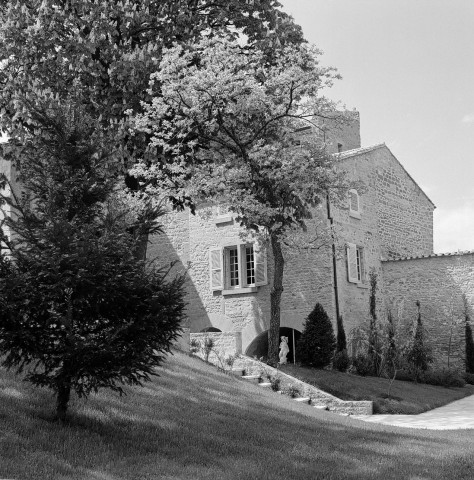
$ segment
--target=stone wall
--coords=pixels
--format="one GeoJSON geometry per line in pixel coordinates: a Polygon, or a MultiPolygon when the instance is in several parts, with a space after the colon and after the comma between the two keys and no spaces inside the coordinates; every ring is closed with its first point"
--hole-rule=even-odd
{"type": "Polygon", "coordinates": [[[242,345],[240,332],[209,332],[205,333],[192,333],[189,335],[190,347],[192,349],[197,349],[193,353],[203,359],[205,359],[205,354],[204,347],[208,339],[213,341],[213,345],[209,355],[208,361],[221,367],[224,367],[226,359],[242,353],[242,345]]]}
{"type": "MultiPolygon", "coordinates": [[[[223,247],[244,242],[246,238],[239,226],[230,215],[229,221],[223,222],[218,221],[219,213],[216,207],[201,207],[194,216],[188,211],[180,213],[170,212],[164,219],[164,234],[153,236],[150,240],[148,257],[158,257],[158,264],[168,261],[178,260],[171,274],[187,269],[188,280],[186,286],[186,293],[188,324],[193,334],[213,326],[224,332],[241,332],[243,353],[255,338],[269,329],[270,311],[270,291],[273,279],[273,259],[270,251],[267,255],[268,284],[254,288],[252,292],[241,292],[237,290],[232,292],[212,291],[210,285],[209,250],[213,247],[223,247]]],[[[318,300],[327,310],[334,319],[334,299],[332,283],[332,264],[329,246],[314,250],[306,248],[304,240],[298,247],[286,248],[285,255],[284,290],[281,303],[281,326],[302,331],[304,321],[318,300]]],[[[309,223],[306,238],[314,239],[322,222],[326,226],[325,207],[314,211],[315,219],[309,223]]]]}
{"type": "Polygon", "coordinates": [[[416,323],[417,315],[416,301],[420,302],[422,319],[426,334],[426,339],[433,348],[436,362],[439,366],[447,366],[449,352],[449,364],[463,370],[465,342],[464,338],[465,306],[463,299],[465,297],[468,311],[473,319],[474,295],[474,253],[438,255],[418,258],[406,258],[398,261],[383,261],[384,293],[387,304],[400,323],[400,328],[408,329],[416,323]]]}
{"type": "Polygon", "coordinates": [[[433,217],[434,205],[384,144],[363,149],[355,153],[347,152],[340,155],[341,166],[349,173],[352,179],[361,181],[362,187],[365,183],[367,191],[363,196],[368,195],[373,206],[378,228],[379,241],[382,249],[382,258],[387,259],[409,256],[430,255],[433,251],[433,217]]]}

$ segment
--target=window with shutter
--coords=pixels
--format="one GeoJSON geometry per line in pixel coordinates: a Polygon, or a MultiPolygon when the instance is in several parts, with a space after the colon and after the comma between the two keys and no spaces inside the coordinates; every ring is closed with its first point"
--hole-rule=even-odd
{"type": "Polygon", "coordinates": [[[227,246],[222,249],[212,248],[210,251],[210,263],[211,285],[211,290],[235,290],[236,293],[240,289],[265,285],[268,283],[267,276],[267,267],[266,252],[264,248],[259,248],[251,244],[237,244],[239,245],[227,246]]]}

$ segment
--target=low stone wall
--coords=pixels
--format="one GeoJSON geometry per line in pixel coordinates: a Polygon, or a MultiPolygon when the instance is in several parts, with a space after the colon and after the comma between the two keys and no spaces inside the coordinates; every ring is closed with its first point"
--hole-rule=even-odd
{"type": "Polygon", "coordinates": [[[234,357],[242,352],[241,332],[208,332],[206,333],[190,333],[189,337],[190,341],[191,351],[196,355],[205,360],[206,353],[204,348],[206,340],[209,339],[214,343],[209,355],[208,361],[221,367],[229,357],[234,357]]]}
{"type": "Polygon", "coordinates": [[[290,385],[296,387],[299,391],[301,396],[311,398],[311,403],[315,405],[326,406],[328,410],[341,414],[358,415],[371,415],[373,412],[373,405],[372,401],[345,401],[325,392],[314,386],[304,382],[264,363],[246,356],[241,355],[234,361],[234,368],[240,368],[244,369],[246,375],[259,375],[264,381],[268,381],[268,378],[273,376],[280,378],[280,390],[286,390],[290,385]]]}

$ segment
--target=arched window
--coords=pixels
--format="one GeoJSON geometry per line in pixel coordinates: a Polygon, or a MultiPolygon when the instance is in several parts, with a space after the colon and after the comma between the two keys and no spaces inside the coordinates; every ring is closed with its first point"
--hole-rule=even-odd
{"type": "Polygon", "coordinates": [[[351,189],[350,191],[349,189],[349,215],[352,217],[360,219],[361,217],[360,198],[358,193],[355,189],[351,189]]]}

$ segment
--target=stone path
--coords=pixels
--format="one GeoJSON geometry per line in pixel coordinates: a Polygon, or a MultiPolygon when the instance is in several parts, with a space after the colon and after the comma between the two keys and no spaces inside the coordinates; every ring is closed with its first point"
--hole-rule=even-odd
{"type": "Polygon", "coordinates": [[[368,422],[378,423],[410,428],[420,428],[438,430],[461,429],[474,429],[474,394],[446,405],[418,415],[389,415],[355,416],[351,417],[368,422]]]}

